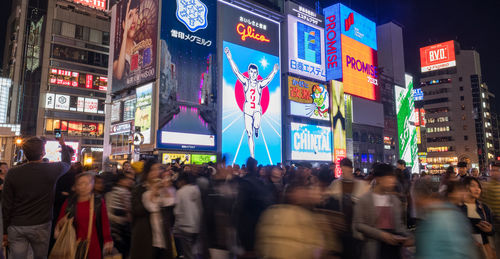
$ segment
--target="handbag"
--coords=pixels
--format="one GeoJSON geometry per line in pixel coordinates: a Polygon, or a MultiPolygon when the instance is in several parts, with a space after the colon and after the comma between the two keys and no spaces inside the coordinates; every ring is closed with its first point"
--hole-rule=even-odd
{"type": "Polygon", "coordinates": [[[87,238],[84,240],[78,239],[76,242],[76,246],[75,259],[87,259],[88,257],[89,246],[90,244],[92,232],[94,213],[94,195],[92,195],[90,200],[89,219],[87,238]]]}
{"type": "Polygon", "coordinates": [[[73,226],[73,217],[69,218],[67,213],[64,217],[65,221],[61,229],[61,231],[53,247],[49,256],[49,259],[61,259],[74,258],[75,254],[76,234],[75,230],[73,226]]]}

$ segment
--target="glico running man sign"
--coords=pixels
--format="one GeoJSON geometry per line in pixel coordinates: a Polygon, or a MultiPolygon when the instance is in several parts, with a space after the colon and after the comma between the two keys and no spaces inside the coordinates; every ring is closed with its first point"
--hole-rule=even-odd
{"type": "Polygon", "coordinates": [[[222,60],[222,83],[223,88],[222,105],[222,152],[228,164],[243,164],[248,157],[253,157],[263,164],[275,164],[281,162],[281,89],[280,66],[280,27],[279,23],[224,2],[219,1],[218,12],[225,15],[219,16],[218,29],[220,36],[222,49],[219,60],[222,60]]]}

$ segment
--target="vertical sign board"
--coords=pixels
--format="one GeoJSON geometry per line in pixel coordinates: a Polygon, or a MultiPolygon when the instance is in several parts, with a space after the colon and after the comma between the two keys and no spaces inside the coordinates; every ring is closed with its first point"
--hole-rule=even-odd
{"type": "Polygon", "coordinates": [[[347,148],[346,145],[346,103],[344,95],[343,87],[342,83],[334,80],[330,81],[331,103],[331,122],[333,133],[334,156],[333,157],[334,162],[336,165],[335,174],[336,178],[340,176],[342,172],[340,166],[340,161],[346,157],[347,148]]]}
{"type": "Polygon", "coordinates": [[[288,68],[289,72],[295,74],[322,81],[326,81],[325,62],[325,44],[323,44],[325,39],[324,32],[324,18],[311,10],[292,2],[287,2],[288,21],[288,68]]]}
{"type": "Polygon", "coordinates": [[[143,84],[156,78],[156,65],[158,18],[159,4],[158,0],[124,0],[117,4],[116,12],[115,33],[113,36],[114,43],[112,71],[112,93],[135,86],[143,84]]]}
{"type": "Polygon", "coordinates": [[[332,133],[331,128],[320,126],[296,123],[292,122],[290,135],[291,137],[291,159],[297,161],[297,160],[314,161],[332,161],[332,133]]]}
{"type": "Polygon", "coordinates": [[[326,8],[323,10],[325,19],[325,46],[326,62],[326,81],[334,80],[342,79],[342,60],[341,37],[340,4],[336,4],[326,8]]]}
{"type": "Polygon", "coordinates": [[[326,85],[289,76],[288,79],[288,97],[290,101],[290,114],[292,115],[321,120],[330,120],[329,108],[330,106],[330,97],[328,88],[326,85]]]}
{"type": "Polygon", "coordinates": [[[190,1],[176,0],[163,0],[162,7],[160,41],[161,49],[160,66],[159,115],[159,125],[157,147],[167,149],[210,151],[216,151],[215,137],[216,133],[215,104],[213,100],[216,95],[216,42],[217,0],[194,0],[190,1]]]}
{"type": "Polygon", "coordinates": [[[149,83],[136,89],[136,102],[135,123],[134,121],[136,127],[140,127],[140,133],[144,136],[144,140],[143,144],[151,144],[152,107],[152,93],[153,83],[149,83]]]}
{"type": "Polygon", "coordinates": [[[281,136],[281,91],[280,58],[280,23],[258,15],[234,5],[219,1],[218,6],[218,12],[224,15],[219,16],[218,31],[221,42],[222,77],[221,85],[223,89],[222,98],[222,153],[226,156],[228,164],[243,164],[248,157],[253,157],[262,164],[276,164],[281,162],[282,147],[281,136]]]}
{"type": "Polygon", "coordinates": [[[418,160],[417,154],[418,150],[417,139],[417,131],[413,122],[415,114],[414,111],[414,100],[412,95],[413,85],[413,79],[410,75],[405,75],[406,83],[406,88],[395,86],[396,107],[398,128],[399,154],[400,158],[406,161],[408,165],[412,167],[412,172],[418,172],[418,160]]]}

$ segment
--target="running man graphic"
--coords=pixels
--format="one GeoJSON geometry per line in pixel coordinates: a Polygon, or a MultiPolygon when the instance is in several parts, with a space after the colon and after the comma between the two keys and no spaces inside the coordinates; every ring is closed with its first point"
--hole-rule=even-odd
{"type": "Polygon", "coordinates": [[[232,57],[232,54],[227,46],[224,50],[232,69],[238,80],[243,84],[245,96],[245,101],[243,110],[244,114],[245,128],[247,132],[250,156],[255,159],[255,145],[254,134],[258,139],[261,121],[262,111],[261,102],[262,90],[267,87],[279,70],[278,64],[275,64],[272,72],[264,79],[258,80],[259,73],[257,65],[251,63],[248,67],[248,78],[241,73],[238,68],[232,57]]]}

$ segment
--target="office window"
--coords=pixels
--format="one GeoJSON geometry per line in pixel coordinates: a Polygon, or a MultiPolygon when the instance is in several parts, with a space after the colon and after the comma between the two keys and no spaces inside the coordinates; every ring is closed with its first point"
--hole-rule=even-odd
{"type": "Polygon", "coordinates": [[[98,30],[90,29],[90,36],[89,41],[97,43],[102,44],[102,32],[98,30]]]}
{"type": "Polygon", "coordinates": [[[468,140],[468,136],[464,136],[464,140],[467,141],[468,140]]]}
{"type": "Polygon", "coordinates": [[[459,77],[459,81],[463,81],[463,78],[461,77],[459,77]]]}
{"type": "Polygon", "coordinates": [[[460,96],[460,100],[463,101],[464,101],[464,96],[460,96]]]}
{"type": "Polygon", "coordinates": [[[465,105],[462,104],[461,107],[462,110],[465,110],[465,105]]]}
{"type": "Polygon", "coordinates": [[[61,33],[61,25],[62,25],[61,21],[57,20],[54,20],[53,23],[53,32],[52,30],[53,34],[55,34],[60,35],[61,33]]]}
{"type": "Polygon", "coordinates": [[[463,91],[464,90],[463,86],[461,86],[459,87],[460,91],[463,91]]]}
{"type": "Polygon", "coordinates": [[[110,41],[110,37],[109,32],[103,32],[102,39],[102,44],[104,45],[108,45],[109,47],[110,41]]]}
{"type": "Polygon", "coordinates": [[[61,31],[61,35],[68,37],[74,38],[75,36],[76,26],[73,24],[68,23],[64,22],[62,22],[61,31]]]}

